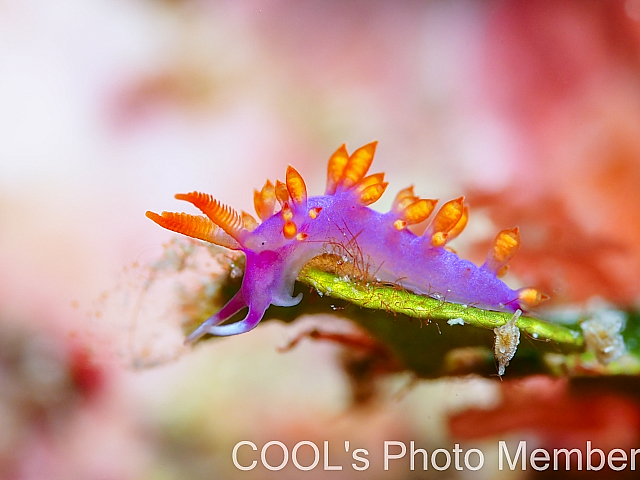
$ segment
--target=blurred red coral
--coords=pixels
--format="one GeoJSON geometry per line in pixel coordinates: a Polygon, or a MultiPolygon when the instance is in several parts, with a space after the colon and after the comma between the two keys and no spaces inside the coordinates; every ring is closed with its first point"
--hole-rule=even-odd
{"type": "Polygon", "coordinates": [[[69,374],[76,387],[83,397],[89,399],[93,398],[99,394],[105,383],[105,373],[95,362],[87,348],[79,345],[71,345],[69,355],[69,374]]]}
{"type": "MultiPolygon", "coordinates": [[[[452,415],[449,419],[450,432],[454,437],[469,440],[512,433],[527,435],[534,433],[541,443],[551,450],[555,448],[584,448],[587,441],[592,441],[599,448],[606,449],[619,448],[628,449],[638,445],[640,426],[640,407],[637,396],[629,396],[624,393],[615,393],[616,385],[603,386],[601,390],[594,387],[587,378],[585,388],[576,388],[574,392],[568,379],[554,379],[539,375],[522,380],[504,381],[500,384],[503,400],[498,406],[489,410],[471,409],[452,415]]],[[[629,380],[619,378],[612,381],[620,387],[629,380]]]]}
{"type": "Polygon", "coordinates": [[[0,409],[3,413],[3,431],[0,435],[0,469],[3,473],[3,478],[37,478],[38,472],[69,471],[67,466],[59,464],[61,456],[65,457],[70,433],[86,414],[93,418],[98,410],[91,409],[84,400],[97,398],[106,380],[104,370],[93,362],[88,351],[75,340],[67,342],[54,332],[30,332],[15,324],[0,322],[0,376],[2,383],[0,394],[0,409]]]}
{"type": "MultiPolygon", "coordinates": [[[[473,191],[468,197],[475,208],[487,207],[496,225],[519,225],[523,240],[518,254],[510,263],[511,270],[527,283],[534,285],[552,296],[552,302],[581,301],[597,295],[619,304],[630,304],[640,295],[638,272],[629,265],[629,259],[640,252],[633,251],[636,247],[618,236],[613,237],[606,231],[592,233],[569,214],[564,200],[559,196],[530,199],[527,195],[519,195],[513,188],[496,194],[473,191]]],[[[490,244],[489,240],[473,246],[478,255],[486,252],[490,244]]]]}
{"type": "Polygon", "coordinates": [[[539,0],[532,2],[506,2],[490,18],[486,48],[488,58],[486,83],[489,97],[500,105],[501,113],[519,129],[522,147],[511,186],[498,193],[472,193],[469,201],[476,207],[487,207],[492,218],[501,225],[521,225],[522,250],[512,265],[524,280],[547,289],[559,299],[578,301],[597,295],[623,306],[629,306],[640,297],[640,101],[640,23],[630,16],[628,2],[552,2],[539,0]]]}
{"type": "Polygon", "coordinates": [[[486,63],[489,91],[494,101],[500,101],[503,107],[521,122],[531,124],[548,122],[548,115],[569,99],[579,97],[595,76],[620,74],[619,67],[635,71],[640,68],[640,25],[637,20],[630,18],[627,0],[598,0],[586,3],[579,0],[556,2],[548,0],[535,0],[524,2],[499,2],[489,16],[486,63]]]}

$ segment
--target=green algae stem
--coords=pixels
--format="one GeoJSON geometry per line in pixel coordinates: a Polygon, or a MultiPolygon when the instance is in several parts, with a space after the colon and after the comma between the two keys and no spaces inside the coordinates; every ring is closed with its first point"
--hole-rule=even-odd
{"type": "MultiPolygon", "coordinates": [[[[297,280],[314,288],[323,295],[344,300],[364,308],[403,314],[413,318],[429,320],[450,320],[461,319],[467,324],[486,329],[493,329],[507,323],[513,317],[512,313],[491,311],[469,306],[448,302],[423,295],[418,295],[394,286],[371,283],[356,283],[328,272],[311,267],[307,267],[301,271],[297,280]]],[[[581,347],[585,344],[582,333],[557,324],[553,324],[531,317],[521,316],[516,323],[519,329],[535,339],[552,341],[574,347],[581,347]]]]}

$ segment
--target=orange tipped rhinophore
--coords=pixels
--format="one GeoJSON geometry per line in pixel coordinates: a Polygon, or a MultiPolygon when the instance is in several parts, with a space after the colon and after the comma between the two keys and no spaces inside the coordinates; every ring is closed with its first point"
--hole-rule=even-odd
{"type": "Polygon", "coordinates": [[[245,228],[241,217],[239,213],[230,207],[219,202],[210,195],[197,192],[193,192],[186,194],[176,194],[175,199],[184,200],[191,203],[203,212],[209,219],[237,241],[241,243],[247,232],[245,228]]]}
{"type": "Polygon", "coordinates": [[[146,216],[162,227],[172,231],[186,235],[190,237],[202,240],[235,250],[240,250],[240,245],[237,240],[230,236],[208,218],[203,216],[196,216],[183,213],[164,212],[160,215],[150,211],[146,211],[146,216]]]}

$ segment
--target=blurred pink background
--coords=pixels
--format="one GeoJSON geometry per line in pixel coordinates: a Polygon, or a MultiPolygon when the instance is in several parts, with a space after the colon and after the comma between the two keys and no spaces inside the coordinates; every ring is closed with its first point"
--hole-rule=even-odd
{"type": "MultiPolygon", "coordinates": [[[[368,478],[410,478],[408,468],[385,473],[380,458],[383,440],[412,440],[436,448],[454,443],[445,420],[463,409],[496,407],[502,397],[496,381],[472,378],[421,383],[401,395],[409,378],[389,379],[386,400],[364,411],[349,410],[347,384],[335,361],[336,347],[307,342],[285,355],[276,351],[305,326],[269,324],[247,334],[183,351],[174,307],[161,292],[144,290],[149,269],[172,236],[145,218],[144,211],[183,210],[172,194],[201,189],[239,210],[253,211],[252,190],[283,175],[289,163],[303,174],[311,194],[323,193],[327,158],[344,141],[351,150],[377,138],[380,142],[372,170],[386,172],[390,190],[375,207],[385,210],[398,190],[414,183],[417,195],[445,200],[466,194],[472,208],[469,226],[454,246],[465,256],[481,263],[486,244],[498,230],[520,224],[523,245],[508,282],[541,286],[557,305],[585,302],[596,295],[627,309],[638,304],[640,283],[640,1],[341,2],[149,0],[40,1],[0,0],[0,355],[0,478],[14,479],[325,478],[321,469],[239,472],[230,461],[235,442],[280,440],[291,447],[299,440],[349,442],[372,452],[368,478]]],[[[335,476],[350,477],[356,473],[347,468],[335,476]]],[[[497,442],[486,440],[486,453],[497,442]]]]}

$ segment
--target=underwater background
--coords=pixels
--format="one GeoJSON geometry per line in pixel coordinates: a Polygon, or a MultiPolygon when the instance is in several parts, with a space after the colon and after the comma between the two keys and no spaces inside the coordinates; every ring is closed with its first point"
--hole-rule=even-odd
{"type": "MultiPolygon", "coordinates": [[[[464,195],[471,208],[469,225],[454,245],[460,255],[480,264],[496,231],[519,225],[523,244],[505,280],[512,286],[535,285],[551,296],[546,312],[572,316],[599,309],[622,312],[635,329],[640,291],[640,1],[356,1],[58,0],[0,0],[0,479],[66,479],[363,478],[417,478],[425,473],[411,470],[407,456],[383,467],[384,441],[396,441],[426,449],[476,448],[484,452],[485,464],[479,471],[429,468],[428,474],[443,478],[524,478],[555,473],[498,469],[499,440],[533,449],[585,448],[587,440],[602,450],[640,448],[640,402],[636,355],[638,331],[626,332],[628,356],[606,373],[591,363],[557,375],[468,375],[422,380],[405,370],[359,381],[344,345],[305,339],[289,351],[280,351],[302,333],[313,328],[350,334],[359,330],[332,310],[287,324],[271,321],[244,335],[183,347],[183,325],[195,313],[211,275],[229,266],[195,243],[182,242],[144,217],[145,210],[180,210],[173,193],[201,190],[239,210],[253,211],[253,189],[283,176],[290,163],[304,176],[310,196],[323,193],[328,156],[344,142],[351,149],[379,140],[373,171],[384,171],[391,189],[374,207],[386,212],[395,192],[413,183],[417,195],[446,200],[464,195]],[[284,443],[290,452],[299,441],[313,442],[323,455],[317,468],[303,472],[290,461],[281,471],[269,471],[248,445],[238,451],[241,464],[259,463],[252,471],[239,470],[232,461],[233,447],[243,440],[261,447],[271,440],[284,443]],[[366,448],[370,465],[365,474],[353,468],[352,450],[366,448]],[[324,442],[329,442],[330,465],[343,465],[342,471],[325,470],[324,442]]],[[[301,465],[314,462],[310,445],[300,448],[301,465]]],[[[283,461],[277,446],[266,457],[272,466],[283,461]]],[[[437,337],[439,328],[425,324],[420,333],[437,337]]],[[[588,474],[573,467],[570,479],[588,474]]],[[[628,468],[615,477],[633,478],[628,468]]]]}

